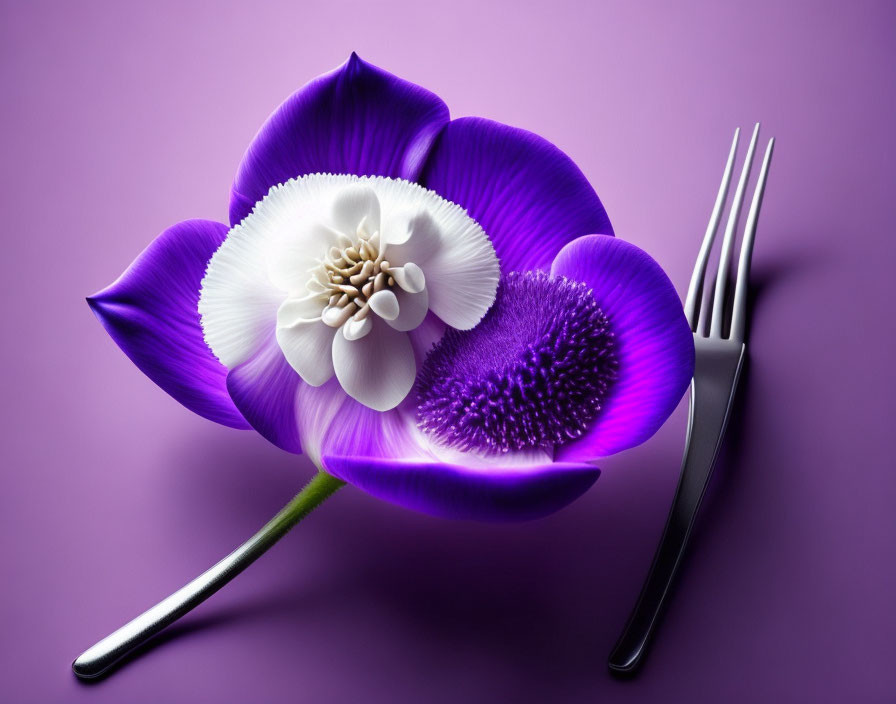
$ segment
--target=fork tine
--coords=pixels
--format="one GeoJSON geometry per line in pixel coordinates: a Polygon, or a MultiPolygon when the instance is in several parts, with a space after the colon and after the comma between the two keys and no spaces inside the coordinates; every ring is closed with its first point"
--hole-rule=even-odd
{"type": "Polygon", "coordinates": [[[721,338],[724,312],[724,303],[728,273],[730,265],[735,233],[751,168],[759,132],[760,124],[756,123],[731,207],[722,245],[717,274],[713,303],[710,336],[721,338]]]}
{"type": "Polygon", "coordinates": [[[770,164],[774,148],[775,141],[773,137],[768,144],[754,193],[747,219],[739,258],[733,308],[730,337],[732,339],[743,342],[745,336],[746,320],[746,307],[749,275],[751,260],[759,214],[761,208],[770,164]]]}
{"type": "Polygon", "coordinates": [[[685,304],[685,314],[692,330],[696,332],[698,323],[697,309],[703,289],[703,283],[708,259],[717,230],[724,204],[726,200],[734,165],[740,132],[740,128],[736,128],[729,155],[718,193],[691,278],[685,304]]]}

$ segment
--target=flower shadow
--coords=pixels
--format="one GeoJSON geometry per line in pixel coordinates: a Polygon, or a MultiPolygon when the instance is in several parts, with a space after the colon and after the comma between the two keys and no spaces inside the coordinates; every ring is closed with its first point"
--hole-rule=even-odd
{"type": "MultiPolygon", "coordinates": [[[[560,679],[590,681],[612,640],[644,564],[629,557],[651,543],[652,530],[636,531],[621,543],[611,537],[636,500],[637,486],[622,485],[623,497],[600,491],[601,479],[596,489],[562,512],[537,522],[493,525],[432,518],[381,502],[349,486],[298,528],[302,536],[293,536],[294,565],[279,570],[257,566],[239,580],[256,580],[250,595],[221,608],[207,603],[120,661],[111,673],[154,651],[210,631],[255,622],[293,622],[312,628],[303,617],[308,609],[328,613],[332,632],[319,638],[348,638],[360,628],[350,614],[380,614],[395,626],[395,635],[383,647],[396,649],[396,657],[411,644],[424,642],[441,655],[431,657],[432,667],[457,652],[506,674],[506,686],[514,691],[544,688],[545,695],[560,679]],[[321,586],[305,572],[309,555],[315,559],[314,572],[328,574],[321,586]]],[[[180,446],[172,445],[170,466],[178,470],[159,473],[160,492],[171,497],[167,512],[174,531],[200,528],[215,536],[215,545],[244,540],[299,489],[311,473],[304,460],[281,452],[249,434],[231,433],[214,441],[191,433],[180,446]]],[[[629,460],[633,463],[661,462],[661,450],[649,450],[629,460]]],[[[352,665],[361,680],[373,666],[361,653],[352,665]]],[[[108,675],[86,684],[101,683],[108,675]]]]}
{"type": "MultiPolygon", "coordinates": [[[[248,598],[224,607],[204,606],[122,660],[112,672],[151,652],[197,634],[255,621],[302,622],[305,611],[318,608],[331,615],[332,638],[354,638],[363,626],[352,620],[359,612],[383,614],[394,631],[380,647],[395,650],[396,659],[411,645],[426,648],[434,677],[449,663],[486,667],[501,684],[504,699],[548,700],[556,695],[559,682],[568,691],[586,690],[606,676],[604,662],[626,619],[643,581],[666,515],[680,458],[677,442],[683,444],[682,407],[664,436],[603,464],[605,472],[593,490],[564,511],[534,523],[491,525],[433,519],[385,504],[349,486],[299,528],[303,539],[296,549],[297,568],[277,574],[273,594],[268,580],[248,598]],[[302,581],[304,553],[331,555],[326,586],[302,581]]],[[[168,513],[177,530],[197,527],[238,541],[244,539],[296,492],[313,471],[307,460],[282,453],[250,433],[236,433],[209,426],[208,437],[191,434],[171,447],[173,471],[159,474],[163,490],[172,497],[168,513]]],[[[746,422],[731,424],[722,459],[692,543],[691,557],[700,550],[701,537],[725,510],[726,496],[737,490],[739,452],[751,430],[746,422]]],[[[754,315],[765,305],[767,295],[791,269],[788,262],[776,261],[773,266],[755,267],[750,305],[754,315]]],[[[375,664],[360,654],[344,655],[359,680],[376,678],[375,664]]],[[[747,418],[750,411],[750,369],[746,368],[734,418],[747,418]]]]}

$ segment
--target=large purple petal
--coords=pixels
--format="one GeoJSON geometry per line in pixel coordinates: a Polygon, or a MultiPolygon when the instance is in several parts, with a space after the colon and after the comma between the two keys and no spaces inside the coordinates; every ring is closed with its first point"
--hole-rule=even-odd
{"type": "Polygon", "coordinates": [[[324,455],[323,462],[326,471],[381,499],[431,515],[451,518],[490,521],[506,521],[535,519],[559,510],[583,494],[597,479],[601,470],[589,464],[557,462],[536,466],[497,466],[490,468],[473,468],[433,461],[394,459],[381,457],[334,456],[324,455]]]}
{"type": "Polygon", "coordinates": [[[556,458],[566,461],[580,461],[606,456],[637,445],[651,437],[674,410],[688,386],[694,370],[694,347],[692,335],[675,288],[659,265],[643,250],[622,240],[588,235],[568,245],[556,256],[551,273],[584,282],[591,286],[596,300],[608,318],[616,339],[619,364],[619,376],[611,390],[609,400],[595,420],[592,429],[580,439],[559,449],[556,458]]]}
{"type": "Polygon", "coordinates": [[[480,223],[493,242],[504,272],[549,267],[554,257],[564,245],[580,236],[590,234],[614,234],[605,210],[594,190],[580,170],[569,157],[548,141],[530,132],[480,118],[462,118],[453,121],[442,131],[427,160],[420,181],[425,186],[467,209],[471,216],[480,223]]]}
{"type": "Polygon", "coordinates": [[[323,172],[363,175],[376,175],[416,180],[432,142],[449,119],[448,107],[435,94],[363,61],[354,52],[343,66],[312,81],[287,99],[267,120],[250,145],[237,171],[231,194],[230,217],[232,225],[240,222],[272,186],[305,174],[323,172]]]}
{"type": "Polygon", "coordinates": [[[231,369],[226,378],[227,389],[236,406],[252,427],[268,440],[282,449],[299,454],[302,452],[298,423],[297,393],[304,383],[288,362],[272,334],[271,339],[247,360],[231,369]]]}
{"type": "Polygon", "coordinates": [[[187,408],[208,419],[236,428],[249,427],[230,399],[225,386],[226,370],[204,342],[197,308],[201,281],[209,260],[226,236],[228,229],[224,224],[202,220],[188,220],[171,227],[156,238],[113,284],[87,299],[96,316],[126,355],[152,380],[187,408]]]}

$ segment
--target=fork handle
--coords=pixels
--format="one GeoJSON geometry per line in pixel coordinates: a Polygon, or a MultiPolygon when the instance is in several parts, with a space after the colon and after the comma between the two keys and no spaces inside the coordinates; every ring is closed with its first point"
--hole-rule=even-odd
{"type": "Polygon", "coordinates": [[[725,365],[712,358],[696,360],[698,365],[691,387],[688,434],[679,482],[662,537],[640,595],[623,633],[609,657],[608,665],[611,671],[618,674],[632,674],[641,663],[685,551],[697,512],[709,481],[727,421],[745,353],[743,346],[736,366],[725,365]]]}

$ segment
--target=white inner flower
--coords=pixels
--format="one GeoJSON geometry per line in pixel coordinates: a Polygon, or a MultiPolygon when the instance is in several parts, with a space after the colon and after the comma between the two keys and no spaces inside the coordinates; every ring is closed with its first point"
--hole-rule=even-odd
{"type": "Polygon", "coordinates": [[[408,333],[418,328],[430,310],[449,326],[466,330],[476,325],[494,301],[500,270],[494,250],[482,228],[459,206],[418,185],[403,180],[314,173],[274,187],[243,222],[233,228],[209,264],[200,295],[199,309],[206,341],[228,369],[248,359],[269,342],[272,330],[285,358],[306,383],[317,387],[335,375],[349,396],[378,411],[394,408],[408,395],[416,376],[416,363],[408,333]]]}

